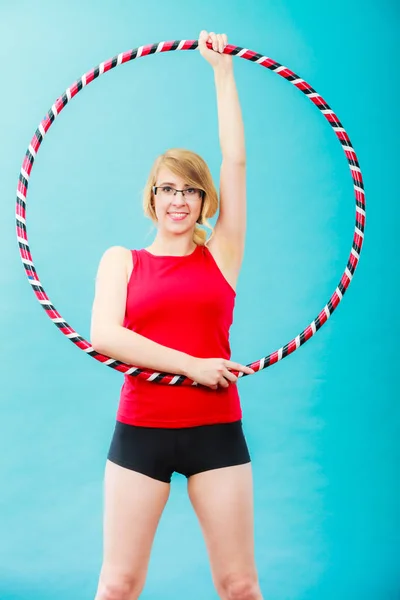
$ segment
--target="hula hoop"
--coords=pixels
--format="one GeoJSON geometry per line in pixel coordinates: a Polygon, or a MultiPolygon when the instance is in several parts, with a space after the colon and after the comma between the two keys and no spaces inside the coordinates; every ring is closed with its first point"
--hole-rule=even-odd
{"type": "MultiPolygon", "coordinates": [[[[41,283],[34,265],[28,241],[26,225],[26,202],[29,180],[36,155],[45,136],[54,121],[71,99],[86,86],[101,75],[120,65],[140,57],[158,53],[179,50],[195,50],[198,46],[197,40],[183,40],[163,42],[139,47],[120,54],[104,62],[84,75],[70,86],[55,102],[39,125],[29,145],[21,168],[17,190],[16,209],[16,233],[21,257],[25,272],[37,299],[50,319],[69,340],[91,357],[117,371],[152,382],[171,385],[198,385],[184,376],[158,372],[129,365],[95,351],[91,344],[76,332],[57,311],[47,295],[41,283]]],[[[272,59],[245,48],[227,44],[224,52],[256,63],[276,73],[302,91],[320,111],[331,126],[339,141],[347,159],[353,183],[356,208],[356,223],[350,255],[345,269],[338,285],[327,303],[314,320],[297,336],[282,347],[268,355],[248,365],[257,372],[271,366],[291,354],[310,339],[326,322],[340,303],[351,281],[358,263],[363,243],[365,222],[365,195],[362,175],[357,157],[349,137],[335,113],[321,96],[307,83],[292,71],[272,59]]],[[[246,375],[235,373],[241,377],[246,375]]]]}

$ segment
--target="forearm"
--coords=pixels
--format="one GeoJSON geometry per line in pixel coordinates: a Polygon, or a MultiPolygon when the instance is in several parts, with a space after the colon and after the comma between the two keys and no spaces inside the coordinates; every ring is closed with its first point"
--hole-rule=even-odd
{"type": "Polygon", "coordinates": [[[223,159],[227,159],[237,163],[246,163],[245,140],[244,127],[241,108],[233,70],[233,66],[228,67],[224,66],[219,68],[214,68],[214,74],[217,98],[217,102],[220,145],[223,159]]]}
{"type": "Polygon", "coordinates": [[[121,326],[115,326],[107,329],[99,334],[91,340],[93,347],[96,351],[133,366],[148,368],[160,372],[164,372],[187,376],[190,362],[193,357],[182,352],[166,347],[128,329],[121,326]]]}

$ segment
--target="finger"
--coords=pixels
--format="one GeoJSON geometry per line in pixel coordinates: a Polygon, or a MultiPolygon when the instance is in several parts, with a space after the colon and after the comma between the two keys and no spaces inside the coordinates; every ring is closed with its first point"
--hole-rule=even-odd
{"type": "Polygon", "coordinates": [[[215,33],[216,32],[210,32],[209,36],[209,40],[212,44],[213,50],[216,51],[218,50],[218,44],[217,37],[215,33]]]}
{"type": "Polygon", "coordinates": [[[231,372],[227,369],[225,369],[223,374],[224,378],[233,383],[235,383],[236,382],[238,378],[231,372]]]}
{"type": "Polygon", "coordinates": [[[198,43],[199,47],[203,48],[206,47],[206,43],[208,39],[209,35],[207,31],[206,30],[202,30],[199,35],[198,43]]]}
{"type": "Polygon", "coordinates": [[[256,372],[251,368],[232,361],[227,361],[225,362],[225,366],[226,366],[230,369],[240,371],[247,374],[252,374],[256,372]]]}
{"type": "Polygon", "coordinates": [[[228,43],[228,39],[227,34],[222,34],[223,41],[224,45],[224,49],[226,47],[228,43]]]}
{"type": "Polygon", "coordinates": [[[255,372],[255,370],[250,367],[246,366],[242,366],[242,372],[248,374],[254,374],[255,372]]]}
{"type": "Polygon", "coordinates": [[[225,44],[223,36],[223,34],[219,34],[218,37],[218,44],[219,48],[218,48],[220,53],[223,53],[224,48],[225,44]]]}
{"type": "Polygon", "coordinates": [[[228,383],[227,379],[224,378],[226,377],[221,377],[218,382],[220,386],[224,388],[228,388],[229,387],[229,383],[228,383]]]}

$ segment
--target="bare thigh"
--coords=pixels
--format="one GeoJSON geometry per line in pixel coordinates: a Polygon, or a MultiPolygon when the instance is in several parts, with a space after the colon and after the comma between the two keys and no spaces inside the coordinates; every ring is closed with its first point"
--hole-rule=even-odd
{"type": "Polygon", "coordinates": [[[248,577],[255,580],[257,577],[254,552],[253,484],[251,463],[207,471],[190,477],[188,483],[188,489],[190,500],[197,515],[202,529],[210,560],[213,579],[217,589],[224,587],[226,582],[231,579],[248,577]]]}
{"type": "Polygon", "coordinates": [[[170,493],[170,484],[162,482],[107,461],[105,475],[104,540],[104,553],[101,577],[104,581],[118,584],[118,579],[144,583],[147,572],[151,549],[158,524],[170,493]]]}

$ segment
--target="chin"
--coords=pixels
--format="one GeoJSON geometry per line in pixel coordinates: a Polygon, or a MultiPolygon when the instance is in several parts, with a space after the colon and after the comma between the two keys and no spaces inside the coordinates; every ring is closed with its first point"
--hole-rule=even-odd
{"type": "Polygon", "coordinates": [[[166,216],[165,223],[165,228],[169,231],[175,231],[186,232],[192,229],[194,229],[196,223],[191,220],[189,221],[185,220],[187,219],[180,221],[172,221],[167,217],[166,216]]]}

